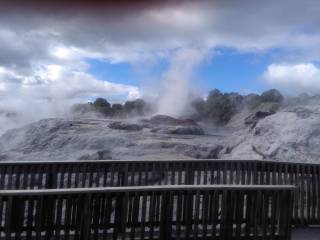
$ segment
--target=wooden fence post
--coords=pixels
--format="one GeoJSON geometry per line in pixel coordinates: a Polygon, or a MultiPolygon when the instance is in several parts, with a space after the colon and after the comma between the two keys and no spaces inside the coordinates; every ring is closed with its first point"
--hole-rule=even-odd
{"type": "Polygon", "coordinates": [[[80,232],[80,240],[88,240],[92,238],[90,238],[91,232],[91,222],[92,218],[91,205],[92,202],[91,201],[92,198],[91,193],[88,193],[84,195],[82,200],[83,204],[81,204],[83,208],[82,212],[80,232]]]}
{"type": "Polygon", "coordinates": [[[168,215],[170,210],[169,208],[170,202],[169,204],[170,198],[170,192],[167,192],[165,191],[160,194],[162,195],[161,202],[161,209],[160,226],[160,230],[159,228],[160,234],[160,239],[171,239],[171,226],[168,226],[171,224],[168,224],[168,215]]]}

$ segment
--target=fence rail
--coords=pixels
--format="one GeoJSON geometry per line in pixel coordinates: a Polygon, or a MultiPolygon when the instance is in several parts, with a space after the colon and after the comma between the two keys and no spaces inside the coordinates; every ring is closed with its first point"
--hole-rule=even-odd
{"type": "Polygon", "coordinates": [[[137,187],[90,188],[42,190],[5,190],[0,192],[0,239],[79,239],[83,240],[94,239],[231,239],[290,239],[292,206],[293,186],[254,186],[210,185],[186,186],[159,186],[137,187]]]}
{"type": "Polygon", "coordinates": [[[269,185],[284,184],[297,186],[294,197],[293,224],[297,226],[320,225],[320,165],[315,164],[275,162],[265,161],[227,160],[165,160],[145,161],[131,160],[127,161],[113,160],[107,160],[103,161],[70,161],[48,162],[0,162],[0,189],[33,189],[66,188],[106,187],[129,186],[168,185],[190,185],[223,184],[258,185],[269,185]]]}

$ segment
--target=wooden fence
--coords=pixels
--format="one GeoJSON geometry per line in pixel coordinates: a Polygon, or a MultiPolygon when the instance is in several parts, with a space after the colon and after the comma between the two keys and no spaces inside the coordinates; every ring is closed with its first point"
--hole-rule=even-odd
{"type": "Polygon", "coordinates": [[[292,202],[294,186],[263,186],[202,185],[185,186],[162,186],[93,188],[37,190],[6,190],[0,191],[0,239],[79,239],[84,240],[95,239],[204,239],[277,239],[285,240],[290,239],[292,207],[292,202]]]}
{"type": "Polygon", "coordinates": [[[279,162],[234,160],[173,160],[140,161],[134,160],[127,161],[113,160],[108,160],[104,161],[76,161],[68,162],[64,161],[54,162],[0,162],[0,189],[30,189],[103,187],[126,186],[171,185],[215,184],[276,185],[281,184],[294,185],[297,187],[295,192],[294,199],[293,224],[297,226],[320,225],[320,165],[316,164],[291,163],[279,162]]]}

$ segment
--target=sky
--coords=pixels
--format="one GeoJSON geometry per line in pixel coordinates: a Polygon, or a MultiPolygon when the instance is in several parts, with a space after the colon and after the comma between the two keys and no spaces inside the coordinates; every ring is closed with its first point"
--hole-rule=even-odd
{"type": "Polygon", "coordinates": [[[312,94],[320,94],[320,2],[316,0],[279,0],[259,1],[254,0],[168,1],[61,1],[14,0],[0,2],[0,108],[26,109],[30,106],[34,107],[37,114],[47,116],[48,112],[64,110],[56,106],[63,102],[85,102],[99,96],[107,98],[110,102],[119,102],[139,98],[159,98],[159,111],[166,111],[166,106],[174,104],[182,110],[183,104],[176,101],[186,102],[191,93],[205,96],[212,88],[217,88],[224,92],[259,93],[271,88],[276,88],[288,95],[296,95],[304,92],[312,94]],[[44,103],[52,103],[50,109],[46,108],[38,111],[44,103]]]}

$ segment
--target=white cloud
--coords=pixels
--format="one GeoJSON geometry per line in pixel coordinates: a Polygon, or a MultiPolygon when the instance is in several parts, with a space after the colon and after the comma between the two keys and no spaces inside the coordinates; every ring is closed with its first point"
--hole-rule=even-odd
{"type": "Polygon", "coordinates": [[[56,47],[52,49],[52,55],[58,58],[63,59],[67,59],[71,57],[72,52],[69,48],[61,46],[57,47],[56,47]]]}
{"type": "MultiPolygon", "coordinates": [[[[15,92],[8,92],[2,96],[2,100],[7,100],[12,97],[39,99],[43,99],[50,98],[48,99],[71,100],[77,98],[81,98],[85,99],[94,96],[102,96],[106,98],[119,95],[123,95],[130,99],[139,97],[140,93],[138,87],[122,84],[118,84],[106,81],[100,80],[80,69],[73,69],[68,66],[64,66],[55,64],[47,64],[49,65],[44,65],[37,69],[33,75],[21,77],[21,83],[17,84],[18,86],[15,92]]],[[[0,74],[0,83],[6,83],[10,84],[12,82],[5,81],[5,78],[1,78],[0,74]]]]}
{"type": "MultiPolygon", "coordinates": [[[[112,62],[134,62],[156,56],[165,56],[171,49],[195,47],[212,48],[219,46],[226,46],[245,51],[258,51],[281,47],[291,49],[299,49],[307,55],[320,49],[319,45],[320,33],[318,29],[320,3],[316,0],[310,0],[307,4],[300,0],[287,0],[281,1],[271,0],[264,2],[248,0],[238,1],[178,1],[160,4],[153,2],[141,7],[134,7],[140,4],[132,4],[133,9],[121,9],[121,4],[116,8],[102,8],[91,10],[79,10],[79,15],[75,9],[64,9],[59,6],[53,9],[53,13],[48,15],[46,11],[28,11],[17,4],[23,11],[17,13],[4,8],[0,13],[0,39],[2,40],[0,62],[12,63],[17,60],[30,60],[34,57],[57,57],[63,59],[68,56],[70,50],[75,49],[85,56],[93,56],[106,59],[112,62]],[[56,48],[48,54],[47,46],[55,46],[56,48]]],[[[320,57],[319,50],[314,58],[320,57]]]]}
{"type": "Polygon", "coordinates": [[[286,48],[302,55],[310,61],[320,58],[320,34],[318,26],[320,19],[319,11],[320,5],[317,0],[311,0],[306,4],[300,0],[288,0],[280,1],[272,0],[264,2],[248,0],[242,1],[181,1],[167,2],[160,4],[156,2],[147,3],[143,1],[139,4],[133,3],[126,7],[124,3],[93,9],[89,8],[77,9],[76,4],[67,5],[49,5],[40,10],[42,4],[25,8],[15,1],[0,6],[0,65],[18,71],[20,75],[27,73],[38,64],[59,64],[63,63],[71,64],[71,59],[76,59],[75,64],[81,62],[81,58],[99,58],[114,63],[124,62],[137,63],[151,62],[156,58],[169,58],[175,54],[174,50],[182,48],[195,48],[200,47],[209,50],[218,46],[230,47],[243,51],[265,51],[271,48],[286,48]]]}
{"type": "Polygon", "coordinates": [[[18,114],[16,119],[9,124],[0,126],[0,135],[5,130],[12,127],[16,127],[42,118],[55,117],[64,117],[68,116],[68,111],[70,106],[76,103],[83,102],[87,102],[88,98],[102,96],[109,100],[118,96],[125,99],[135,99],[140,97],[140,92],[138,87],[122,84],[118,84],[100,80],[80,69],[71,69],[67,66],[52,64],[44,65],[35,72],[29,76],[20,76],[7,70],[1,66],[0,71],[0,122],[6,122],[8,121],[2,112],[14,112],[18,114]]]}
{"type": "Polygon", "coordinates": [[[263,80],[268,84],[274,87],[278,88],[287,93],[301,93],[305,92],[310,93],[319,93],[320,89],[320,69],[312,63],[301,63],[299,64],[290,64],[292,65],[284,64],[273,64],[269,65],[263,76],[263,80]]]}
{"type": "MultiPolygon", "coordinates": [[[[279,56],[278,62],[292,54],[299,55],[300,62],[310,62],[320,59],[319,1],[283,0],[258,1],[254,0],[232,1],[165,1],[159,5],[159,1],[129,1],[131,5],[120,4],[116,6],[100,7],[93,8],[66,4],[56,5],[53,0],[48,6],[43,0],[40,5],[33,4],[36,0],[28,1],[26,8],[20,1],[12,0],[5,4],[0,3],[0,104],[9,106],[11,100],[19,98],[20,102],[29,104],[47,99],[51,101],[73,101],[77,99],[100,95],[109,98],[113,95],[124,95],[131,99],[141,95],[138,87],[101,81],[88,73],[87,58],[101,59],[113,63],[126,62],[138,67],[140,71],[147,72],[147,66],[164,58],[169,60],[171,67],[165,76],[151,76],[150,79],[164,80],[167,90],[163,97],[165,103],[162,109],[169,105],[170,99],[180,97],[179,104],[188,97],[188,82],[193,69],[204,56],[214,48],[221,46],[249,52],[266,51],[273,48],[285,49],[286,56],[279,56]],[[194,54],[181,54],[189,49],[202,49],[194,54]],[[42,9],[41,4],[46,5],[42,9]]],[[[263,77],[269,84],[299,91],[318,91],[319,69],[310,63],[297,65],[270,65],[263,77]]]]}

